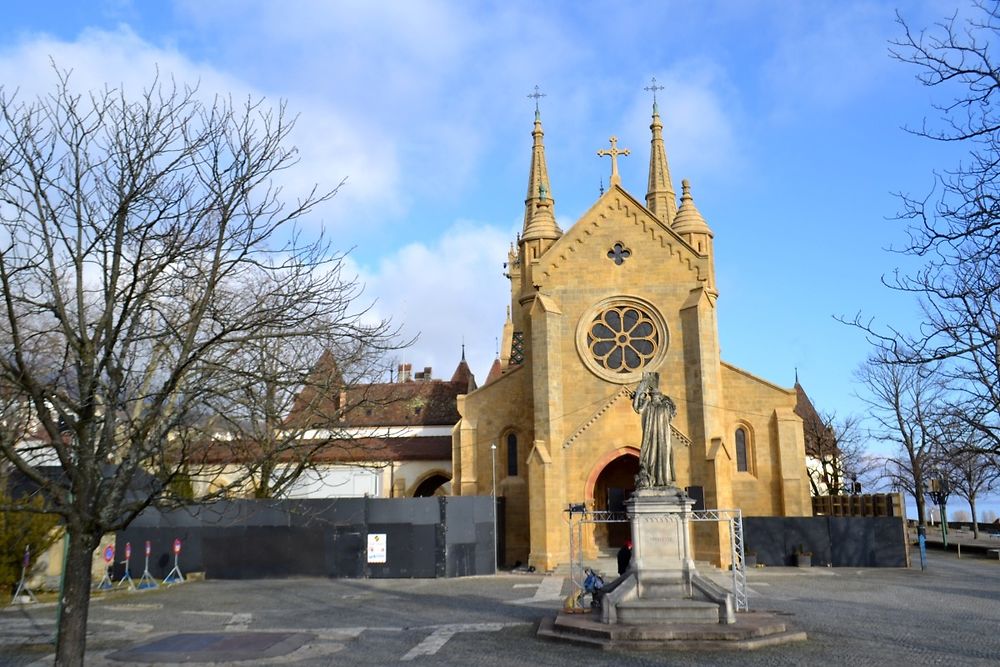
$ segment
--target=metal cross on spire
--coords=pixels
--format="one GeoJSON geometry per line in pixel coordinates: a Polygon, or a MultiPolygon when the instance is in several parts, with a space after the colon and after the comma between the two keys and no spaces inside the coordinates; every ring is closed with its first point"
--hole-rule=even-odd
{"type": "Polygon", "coordinates": [[[546,96],[546,94],[540,92],[540,89],[538,85],[534,85],[534,91],[532,94],[528,94],[527,97],[534,99],[535,103],[535,108],[536,116],[539,112],[539,99],[546,96]]]}
{"type": "Polygon", "coordinates": [[[597,156],[611,156],[612,169],[609,181],[609,186],[621,183],[618,170],[617,159],[618,155],[626,156],[630,155],[630,149],[617,149],[617,136],[611,136],[609,140],[611,147],[610,149],[602,149],[597,152],[597,156]]]}
{"type": "Polygon", "coordinates": [[[655,76],[651,78],[651,82],[650,86],[644,87],[644,91],[651,91],[653,95],[653,99],[654,111],[657,106],[657,102],[656,95],[657,91],[663,90],[666,88],[661,85],[657,85],[655,76]]]}

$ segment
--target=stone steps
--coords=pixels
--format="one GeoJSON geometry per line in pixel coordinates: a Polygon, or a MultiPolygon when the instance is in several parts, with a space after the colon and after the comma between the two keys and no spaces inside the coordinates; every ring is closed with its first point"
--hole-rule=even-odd
{"type": "Polygon", "coordinates": [[[574,614],[563,613],[542,620],[536,632],[539,637],[603,649],[613,648],[634,650],[675,649],[679,650],[720,649],[750,650],[807,640],[806,633],[789,628],[786,622],[780,617],[762,612],[738,613],[736,623],[727,625],[716,622],[714,624],[673,622],[669,623],[644,625],[603,624],[596,613],[574,614]]]}
{"type": "Polygon", "coordinates": [[[618,623],[640,625],[671,623],[719,624],[719,605],[715,603],[681,598],[644,598],[621,602],[617,605],[618,623]]]}

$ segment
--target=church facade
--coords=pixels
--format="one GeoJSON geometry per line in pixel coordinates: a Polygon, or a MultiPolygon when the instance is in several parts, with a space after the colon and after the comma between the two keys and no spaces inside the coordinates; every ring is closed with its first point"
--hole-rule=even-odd
{"type": "MultiPolygon", "coordinates": [[[[617,170],[618,149],[612,136],[610,149],[600,152],[612,159],[609,188],[573,226],[564,231],[557,226],[545,158],[542,123],[537,108],[523,228],[509,254],[510,305],[502,337],[501,352],[483,386],[457,399],[460,418],[452,432],[452,494],[487,495],[502,497],[502,558],[548,569],[569,561],[567,506],[582,503],[590,510],[617,510],[634,488],[642,433],[631,398],[644,370],[660,372],[660,389],[677,403],[672,432],[677,485],[703,496],[705,508],[741,509],[746,516],[811,516],[802,420],[795,412],[797,392],[762,379],[720,359],[717,319],[719,294],[715,282],[713,232],[695,205],[688,182],[684,180],[679,205],[670,174],[659,115],[654,101],[647,194],[642,202],[623,189],[617,170]]],[[[730,559],[727,527],[710,523],[696,527],[695,557],[725,566],[730,559]]],[[[598,526],[586,534],[584,552],[591,557],[600,549],[617,549],[627,537],[627,525],[598,526]]]]}

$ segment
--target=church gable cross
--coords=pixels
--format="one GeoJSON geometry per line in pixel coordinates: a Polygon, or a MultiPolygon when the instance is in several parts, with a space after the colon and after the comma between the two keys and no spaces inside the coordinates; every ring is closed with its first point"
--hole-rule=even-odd
{"type": "Polygon", "coordinates": [[[617,158],[620,155],[626,156],[630,155],[630,150],[626,148],[624,149],[617,149],[617,136],[611,136],[609,140],[611,147],[610,149],[603,149],[598,151],[597,155],[601,157],[610,156],[612,168],[608,185],[621,184],[618,169],[617,158]]]}

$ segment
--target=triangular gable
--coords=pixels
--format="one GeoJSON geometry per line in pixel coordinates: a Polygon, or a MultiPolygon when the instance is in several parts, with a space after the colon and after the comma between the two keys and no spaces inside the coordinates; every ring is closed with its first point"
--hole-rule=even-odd
{"type": "Polygon", "coordinates": [[[578,221],[557,240],[553,244],[539,260],[539,270],[535,271],[536,283],[543,286],[546,278],[550,278],[567,265],[578,250],[599,227],[609,224],[622,224],[622,218],[641,229],[642,235],[654,242],[667,252],[676,261],[687,268],[698,281],[708,280],[706,257],[700,255],[682,238],[664,224],[620,186],[616,184],[610,187],[578,221]]]}

